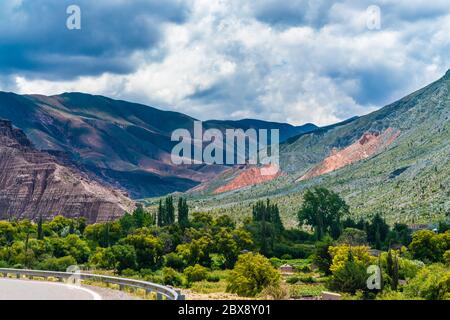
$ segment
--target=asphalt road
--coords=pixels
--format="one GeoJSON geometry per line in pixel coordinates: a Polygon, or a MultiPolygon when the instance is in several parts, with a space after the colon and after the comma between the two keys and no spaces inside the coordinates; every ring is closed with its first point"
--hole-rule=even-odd
{"type": "Polygon", "coordinates": [[[0,300],[101,300],[102,298],[99,294],[87,288],[70,286],[63,283],[38,281],[26,280],[6,279],[2,278],[0,281],[0,300]]]}

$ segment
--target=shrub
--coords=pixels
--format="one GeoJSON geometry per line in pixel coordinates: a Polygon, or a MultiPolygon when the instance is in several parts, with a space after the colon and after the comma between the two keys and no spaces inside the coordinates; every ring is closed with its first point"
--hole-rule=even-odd
{"type": "Polygon", "coordinates": [[[211,275],[208,275],[206,279],[208,282],[212,282],[215,283],[220,281],[220,277],[217,275],[209,274],[211,275]]]}
{"type": "Polygon", "coordinates": [[[286,282],[289,284],[295,284],[299,282],[300,281],[299,277],[295,276],[293,276],[288,278],[287,277],[286,282]]]}
{"type": "Polygon", "coordinates": [[[77,263],[77,261],[71,256],[64,256],[66,257],[57,258],[51,257],[53,258],[48,258],[44,260],[37,265],[37,269],[42,270],[61,271],[65,272],[69,266],[78,264],[77,263]]]}
{"type": "Polygon", "coordinates": [[[414,233],[413,236],[412,241],[409,247],[415,259],[421,260],[425,262],[443,262],[445,252],[450,249],[450,231],[440,234],[436,234],[432,231],[428,230],[422,230],[414,233]]]}
{"type": "Polygon", "coordinates": [[[340,244],[346,244],[352,246],[359,246],[367,244],[367,235],[365,231],[360,230],[353,228],[346,228],[340,236],[337,241],[340,244]]]}
{"type": "Polygon", "coordinates": [[[277,243],[279,244],[275,244],[273,250],[273,254],[277,257],[281,257],[285,255],[289,255],[292,258],[299,259],[303,259],[308,257],[313,254],[315,248],[311,245],[305,244],[297,244],[277,243]]]}
{"type": "Polygon", "coordinates": [[[280,283],[276,284],[272,284],[263,289],[259,296],[265,299],[274,300],[284,300],[289,298],[289,291],[288,287],[284,284],[280,283]]]}
{"type": "Polygon", "coordinates": [[[188,282],[189,283],[202,281],[206,279],[208,274],[208,269],[198,264],[196,264],[196,265],[188,267],[184,270],[184,274],[188,282]]]}
{"type": "Polygon", "coordinates": [[[174,269],[180,271],[184,269],[186,265],[183,259],[177,254],[173,252],[164,256],[164,265],[167,267],[173,268],[174,269]]]}
{"type": "Polygon", "coordinates": [[[331,247],[333,242],[331,238],[329,237],[325,237],[322,242],[317,242],[315,246],[314,254],[313,259],[314,264],[318,267],[319,270],[323,272],[327,275],[331,274],[330,268],[332,263],[332,257],[330,251],[329,253],[329,248],[331,247]]]}
{"type": "Polygon", "coordinates": [[[450,250],[447,250],[444,254],[443,259],[444,257],[444,261],[446,264],[450,264],[450,250]]]}
{"type": "Polygon", "coordinates": [[[278,285],[280,282],[280,275],[277,270],[273,267],[268,259],[259,254],[248,253],[239,256],[238,260],[228,279],[227,291],[243,296],[254,297],[267,287],[273,285],[278,285]]]}
{"type": "Polygon", "coordinates": [[[181,286],[183,282],[181,275],[175,270],[173,268],[165,267],[164,267],[162,273],[163,271],[163,281],[165,285],[177,286],[181,286]]]}
{"type": "Polygon", "coordinates": [[[362,246],[351,247],[347,245],[341,246],[335,246],[329,247],[329,251],[332,257],[332,263],[329,270],[333,273],[344,267],[346,261],[348,261],[349,257],[352,257],[356,262],[360,262],[362,265],[367,267],[369,265],[373,262],[375,258],[371,257],[368,250],[368,247],[362,246]]]}
{"type": "Polygon", "coordinates": [[[450,299],[450,271],[442,264],[434,264],[421,269],[413,279],[405,286],[404,291],[409,297],[420,297],[429,300],[443,300],[450,299]]]}
{"type": "Polygon", "coordinates": [[[343,265],[333,271],[333,275],[331,281],[331,286],[334,290],[351,293],[352,294],[359,290],[363,290],[367,289],[366,280],[367,280],[366,265],[362,261],[358,261],[353,258],[351,251],[350,250],[348,254],[348,258],[343,264],[343,265]]]}

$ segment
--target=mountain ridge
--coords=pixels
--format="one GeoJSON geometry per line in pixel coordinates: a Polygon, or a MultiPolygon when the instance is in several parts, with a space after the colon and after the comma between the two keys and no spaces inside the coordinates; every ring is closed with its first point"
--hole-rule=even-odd
{"type": "MultiPolygon", "coordinates": [[[[213,178],[228,168],[222,165],[208,166],[201,165],[177,166],[172,164],[170,155],[173,147],[176,143],[171,141],[171,134],[174,129],[183,128],[193,131],[194,118],[178,112],[160,110],[149,106],[106,97],[75,92],[49,96],[41,95],[20,95],[13,93],[0,92],[0,117],[11,120],[17,127],[23,129],[38,149],[64,153],[77,166],[84,169],[112,186],[125,190],[134,198],[139,198],[162,195],[178,191],[185,191],[213,178]]],[[[222,130],[229,128],[237,128],[241,125],[246,128],[279,128],[281,138],[286,139],[295,134],[316,129],[314,125],[309,124],[304,127],[258,120],[249,119],[240,121],[226,121],[214,120],[202,122],[205,129],[216,127],[222,130]]]]}

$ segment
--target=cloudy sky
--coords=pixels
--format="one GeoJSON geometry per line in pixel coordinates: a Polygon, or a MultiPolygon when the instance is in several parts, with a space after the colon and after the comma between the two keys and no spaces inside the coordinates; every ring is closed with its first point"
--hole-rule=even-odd
{"type": "Polygon", "coordinates": [[[321,0],[158,0],[98,0],[0,0],[0,90],[24,93],[56,94],[71,91],[79,91],[139,102],[168,110],[180,111],[200,119],[225,119],[254,118],[300,124],[308,122],[324,125],[369,112],[395,100],[441,77],[450,67],[450,2],[446,0],[343,0],[339,1],[321,0]],[[81,7],[81,30],[68,30],[66,9],[71,3],[81,7]],[[378,5],[381,13],[381,28],[374,28],[373,16],[366,8],[378,5]]]}

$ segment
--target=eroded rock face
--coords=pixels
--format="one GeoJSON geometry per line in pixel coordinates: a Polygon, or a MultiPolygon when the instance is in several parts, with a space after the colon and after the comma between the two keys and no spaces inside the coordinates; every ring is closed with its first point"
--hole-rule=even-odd
{"type": "Polygon", "coordinates": [[[41,215],[47,220],[59,214],[67,217],[86,217],[90,223],[112,220],[122,216],[125,212],[133,210],[135,204],[119,191],[108,188],[93,180],[74,168],[69,168],[58,163],[54,157],[47,153],[36,150],[21,130],[13,128],[11,122],[0,119],[0,219],[21,219],[25,218],[36,219],[41,215]]]}
{"type": "Polygon", "coordinates": [[[333,150],[333,152],[319,164],[310,170],[304,175],[297,180],[299,181],[306,180],[315,177],[334,171],[356,162],[370,157],[390,145],[396,140],[400,133],[399,131],[389,128],[381,133],[378,132],[366,133],[356,142],[341,150],[333,150]]]}
{"type": "Polygon", "coordinates": [[[213,193],[218,194],[241,189],[245,187],[257,185],[265,182],[273,180],[280,176],[281,172],[278,167],[272,166],[261,167],[263,168],[255,167],[246,168],[239,171],[241,172],[228,183],[216,189],[213,193]]]}

